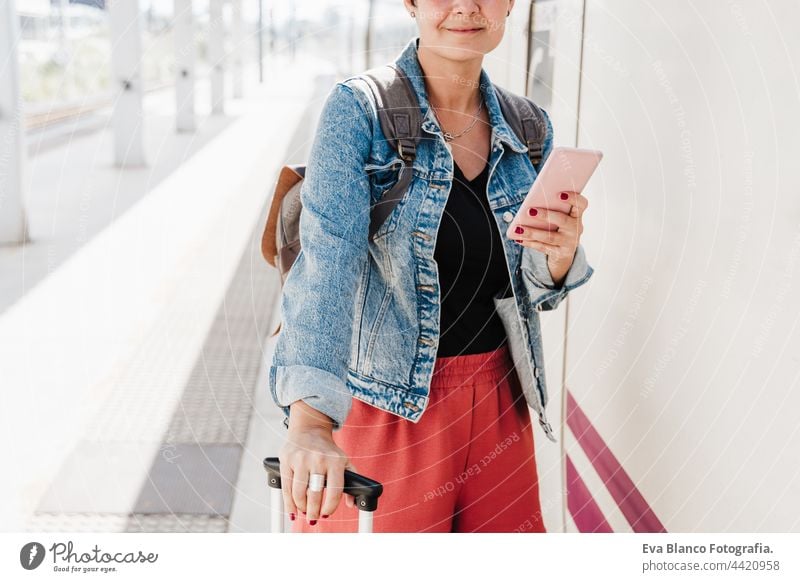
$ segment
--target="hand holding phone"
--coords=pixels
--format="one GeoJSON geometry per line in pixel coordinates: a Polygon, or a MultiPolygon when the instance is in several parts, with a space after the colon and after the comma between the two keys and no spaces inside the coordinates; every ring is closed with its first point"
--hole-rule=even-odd
{"type": "Polygon", "coordinates": [[[563,201],[559,195],[563,192],[582,192],[603,156],[602,151],[565,147],[560,146],[553,149],[545,162],[544,166],[531,187],[516,215],[509,225],[507,232],[508,238],[520,239],[515,230],[520,225],[548,231],[558,231],[558,226],[548,221],[543,217],[537,218],[529,213],[530,208],[553,210],[569,214],[572,206],[569,201],[563,201]]]}

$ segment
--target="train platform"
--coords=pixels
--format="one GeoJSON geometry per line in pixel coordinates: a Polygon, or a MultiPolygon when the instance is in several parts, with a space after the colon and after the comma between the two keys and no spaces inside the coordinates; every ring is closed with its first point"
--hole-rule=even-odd
{"type": "MultiPolygon", "coordinates": [[[[31,243],[0,248],[0,425],[0,438],[14,446],[3,447],[4,480],[0,480],[0,521],[6,531],[117,532],[268,531],[268,490],[260,460],[276,453],[285,430],[266,386],[265,366],[269,361],[279,290],[279,276],[260,256],[260,237],[273,179],[281,164],[302,161],[307,154],[320,106],[338,74],[324,62],[301,56],[295,60],[267,60],[265,83],[259,84],[253,71],[246,75],[245,98],[227,101],[224,116],[209,116],[208,91],[198,82],[198,129],[191,135],[174,131],[174,100],[171,91],[156,91],[145,98],[148,166],[122,169],[114,167],[109,128],[62,136],[45,148],[29,142],[30,191],[26,195],[31,243]]],[[[98,123],[99,112],[83,129],[98,123]]]]}

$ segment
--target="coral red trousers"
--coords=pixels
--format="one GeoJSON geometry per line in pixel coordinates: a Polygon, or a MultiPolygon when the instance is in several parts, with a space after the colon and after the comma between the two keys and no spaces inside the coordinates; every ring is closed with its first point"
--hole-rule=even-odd
{"type": "MultiPolygon", "coordinates": [[[[417,424],[355,399],[345,424],[333,434],[334,441],[344,450],[359,473],[381,482],[384,488],[373,518],[373,532],[543,532],[533,434],[528,406],[519,384],[507,346],[491,352],[438,358],[435,363],[428,405],[417,424]]],[[[292,532],[357,532],[358,509],[346,507],[343,496],[334,513],[312,526],[301,512],[292,524],[292,532]]]]}

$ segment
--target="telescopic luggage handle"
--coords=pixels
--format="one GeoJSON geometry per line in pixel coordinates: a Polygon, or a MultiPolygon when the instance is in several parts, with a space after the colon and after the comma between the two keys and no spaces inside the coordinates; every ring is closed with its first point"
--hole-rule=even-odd
{"type": "MultiPolygon", "coordinates": [[[[373,512],[377,509],[378,499],[384,490],[381,483],[352,471],[345,469],[343,493],[353,496],[355,501],[355,505],[359,510],[359,533],[368,533],[372,531],[372,522],[373,512]]],[[[283,523],[284,505],[283,501],[279,459],[275,457],[266,457],[263,462],[264,467],[268,475],[268,483],[271,490],[271,531],[275,533],[283,532],[283,523]]]]}

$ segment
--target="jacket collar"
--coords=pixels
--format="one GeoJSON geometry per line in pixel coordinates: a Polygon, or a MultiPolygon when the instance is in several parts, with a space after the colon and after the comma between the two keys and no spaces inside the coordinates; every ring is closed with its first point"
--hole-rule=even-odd
{"type": "MultiPolygon", "coordinates": [[[[436,120],[432,109],[429,104],[424,79],[424,74],[419,63],[417,53],[419,41],[419,35],[410,40],[399,56],[395,60],[395,64],[401,68],[413,85],[423,115],[422,128],[429,132],[441,134],[441,130],[436,120]]],[[[497,139],[507,144],[515,151],[522,153],[526,152],[527,148],[517,136],[508,124],[503,116],[494,86],[484,68],[481,68],[480,79],[480,86],[493,128],[493,132],[497,139]]]]}

